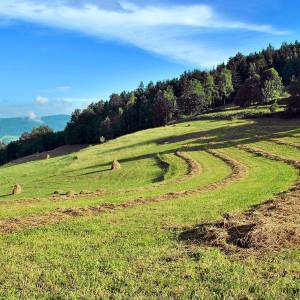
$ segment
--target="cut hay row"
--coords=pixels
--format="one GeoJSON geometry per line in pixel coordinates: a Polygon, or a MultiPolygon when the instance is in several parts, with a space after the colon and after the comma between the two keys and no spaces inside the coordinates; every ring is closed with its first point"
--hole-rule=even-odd
{"type": "Polygon", "coordinates": [[[141,197],[136,199],[120,203],[116,203],[104,204],[97,206],[82,207],[65,209],[58,209],[43,214],[10,219],[5,219],[0,222],[0,233],[10,233],[47,225],[55,224],[63,220],[76,217],[97,215],[114,210],[135,207],[135,206],[148,204],[166,201],[179,199],[182,197],[213,191],[226,186],[247,176],[248,170],[245,166],[235,160],[224,154],[215,150],[208,150],[207,152],[228,164],[232,170],[231,174],[217,182],[208,185],[203,187],[175,192],[171,192],[161,195],[145,198],[141,197]]]}
{"type": "Polygon", "coordinates": [[[279,145],[283,145],[290,146],[295,148],[300,149],[300,144],[297,144],[295,143],[282,140],[272,139],[274,140],[270,140],[274,143],[279,145]]]}
{"type": "MultiPolygon", "coordinates": [[[[175,155],[183,160],[187,164],[188,168],[188,173],[183,176],[179,178],[174,180],[162,181],[158,183],[151,184],[150,186],[123,190],[124,191],[108,192],[100,189],[95,192],[77,193],[73,194],[71,198],[91,198],[91,197],[107,195],[112,195],[116,196],[125,194],[130,192],[149,191],[154,190],[161,186],[165,185],[169,185],[182,183],[200,174],[202,169],[199,163],[195,160],[189,155],[185,152],[179,151],[175,151],[175,155]]],[[[53,195],[48,199],[55,200],[66,200],[70,199],[70,197],[63,195],[53,195]]],[[[165,161],[160,162],[166,164],[170,164],[165,161]]]]}
{"type": "Polygon", "coordinates": [[[175,154],[186,162],[188,166],[188,173],[184,176],[183,177],[176,180],[175,183],[181,183],[198,175],[202,172],[202,169],[200,164],[185,152],[181,151],[177,151],[175,154]]]}
{"type": "Polygon", "coordinates": [[[288,164],[298,169],[300,169],[300,161],[291,159],[274,154],[261,149],[256,147],[252,147],[245,145],[239,145],[238,148],[246,151],[253,154],[260,156],[277,161],[283,162],[288,164]]]}
{"type": "MultiPolygon", "coordinates": [[[[148,191],[156,189],[157,187],[169,184],[177,184],[182,183],[197,176],[201,173],[202,169],[200,164],[195,160],[186,152],[181,151],[177,151],[176,150],[175,155],[181,159],[187,164],[188,170],[187,174],[185,174],[181,177],[174,180],[162,181],[158,183],[153,184],[147,187],[143,187],[131,189],[128,189],[123,191],[112,193],[110,194],[116,195],[120,195],[124,193],[142,191],[148,191]]],[[[166,161],[162,161],[167,164],[169,165],[166,161]]]]}
{"type": "MultiPolygon", "coordinates": [[[[260,205],[256,206],[245,212],[229,215],[227,213],[221,221],[205,224],[184,232],[179,236],[183,240],[218,247],[229,253],[235,253],[246,254],[255,252],[259,254],[268,251],[272,251],[281,250],[285,248],[292,249],[298,248],[300,244],[300,175],[297,181],[291,188],[260,205]]],[[[300,161],[285,158],[265,151],[260,149],[247,146],[239,146],[239,148],[256,155],[269,159],[286,163],[300,170],[300,161]]]]}
{"type": "MultiPolygon", "coordinates": [[[[76,198],[91,198],[96,196],[113,195],[121,195],[125,194],[129,192],[133,192],[153,190],[160,186],[173,183],[180,183],[185,181],[191,178],[200,173],[201,168],[200,164],[186,153],[178,151],[176,151],[175,155],[185,161],[188,167],[188,173],[181,177],[175,180],[164,181],[150,185],[149,187],[143,187],[123,190],[123,191],[112,192],[108,193],[105,189],[97,189],[94,193],[87,190],[84,190],[78,193],[71,191],[65,193],[62,191],[55,191],[54,194],[47,198],[47,199],[52,201],[67,200],[72,200],[76,198]]],[[[0,205],[8,205],[31,204],[40,202],[46,199],[35,197],[33,198],[22,199],[11,201],[0,201],[0,205]]],[[[166,161],[162,160],[158,154],[157,158],[160,165],[168,165],[166,168],[167,170],[171,165],[166,161]]],[[[113,161],[112,168],[113,169],[114,162],[113,161]]]]}

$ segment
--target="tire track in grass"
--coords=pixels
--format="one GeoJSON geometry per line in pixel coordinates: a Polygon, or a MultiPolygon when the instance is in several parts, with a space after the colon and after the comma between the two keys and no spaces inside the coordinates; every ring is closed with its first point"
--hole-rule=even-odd
{"type": "Polygon", "coordinates": [[[175,192],[171,192],[161,195],[145,198],[141,197],[133,200],[119,203],[107,203],[96,206],[83,207],[64,209],[58,209],[38,215],[34,215],[26,217],[3,219],[5,220],[0,221],[0,233],[4,234],[16,232],[42,226],[55,224],[61,221],[73,218],[87,216],[99,215],[99,214],[116,210],[134,207],[142,205],[166,201],[175,200],[185,196],[188,196],[213,191],[231,184],[247,176],[248,174],[248,168],[244,165],[225,154],[215,150],[207,150],[208,153],[221,160],[231,167],[231,174],[217,182],[206,185],[207,186],[175,192]]]}
{"type": "MultiPolygon", "coordinates": [[[[211,246],[218,247],[229,253],[244,254],[260,254],[269,251],[279,251],[283,249],[295,249],[299,248],[300,242],[300,172],[297,181],[287,190],[273,197],[273,198],[242,213],[232,214],[226,214],[222,220],[215,222],[199,225],[180,234],[179,238],[184,241],[200,243],[211,246]]],[[[300,167],[300,161],[287,158],[266,151],[259,148],[240,145],[238,148],[258,156],[288,164],[300,171],[300,167]]]]}

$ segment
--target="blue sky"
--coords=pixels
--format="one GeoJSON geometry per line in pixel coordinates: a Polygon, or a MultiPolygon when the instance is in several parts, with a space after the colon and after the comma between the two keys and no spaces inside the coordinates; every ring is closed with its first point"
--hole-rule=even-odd
{"type": "Polygon", "coordinates": [[[224,61],[239,51],[246,54],[261,49],[270,43],[277,47],[284,41],[293,41],[299,38],[300,20],[298,16],[300,5],[299,1],[259,0],[244,1],[238,0],[216,0],[212,1],[182,0],[141,1],[125,0],[0,0],[0,87],[0,117],[27,116],[37,120],[39,116],[72,112],[76,108],[84,108],[89,102],[108,98],[109,94],[135,88],[141,80],[146,82],[177,77],[185,70],[197,68],[206,69],[224,61]]]}

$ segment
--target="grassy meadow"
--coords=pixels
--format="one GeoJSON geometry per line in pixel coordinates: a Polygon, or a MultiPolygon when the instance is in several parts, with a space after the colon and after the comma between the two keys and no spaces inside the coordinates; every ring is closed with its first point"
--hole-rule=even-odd
{"type": "Polygon", "coordinates": [[[275,144],[275,139],[300,144],[300,120],[290,120],[270,118],[240,119],[240,113],[233,110],[208,114],[198,119],[169,125],[162,128],[150,129],[125,136],[100,145],[90,146],[76,153],[45,160],[15,165],[11,163],[0,168],[1,181],[0,190],[0,232],[2,222],[17,222],[24,219],[32,221],[42,216],[51,218],[55,211],[63,209],[84,209],[103,205],[125,203],[138,199],[158,198],[165,194],[170,195],[170,199],[128,207],[122,206],[110,211],[78,215],[40,226],[28,224],[21,230],[0,233],[0,299],[300,299],[300,250],[292,249],[242,256],[225,253],[217,247],[208,247],[198,243],[189,243],[180,239],[182,232],[197,225],[220,219],[226,213],[243,211],[268,200],[292,186],[298,178],[298,170],[290,165],[263,157],[256,156],[237,147],[244,144],[261,149],[280,156],[300,161],[300,149],[291,145],[275,144]],[[211,154],[209,148],[229,157],[243,166],[247,172],[229,184],[217,185],[232,173],[229,163],[211,154]],[[175,154],[178,150],[183,151],[200,166],[199,171],[192,176],[186,176],[190,171],[187,162],[175,154]],[[12,188],[17,183],[22,186],[23,192],[19,195],[11,195],[12,188]],[[116,159],[121,163],[121,170],[111,171],[111,162],[116,159]],[[172,198],[172,192],[192,191],[172,198]],[[64,196],[71,190],[78,195],[72,197],[64,196]],[[59,192],[61,196],[53,197],[55,191],[59,192]],[[204,189],[214,184],[214,188],[204,189]]]}

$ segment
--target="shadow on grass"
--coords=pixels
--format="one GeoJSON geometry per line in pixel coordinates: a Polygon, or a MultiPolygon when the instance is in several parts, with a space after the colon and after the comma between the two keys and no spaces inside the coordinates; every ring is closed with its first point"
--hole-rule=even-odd
{"type": "MultiPolygon", "coordinates": [[[[163,150],[161,148],[156,152],[134,156],[122,159],[115,157],[122,164],[129,162],[140,161],[144,159],[156,159],[158,154],[172,154],[178,149],[182,148],[186,144],[188,144],[188,151],[197,151],[209,149],[214,149],[225,148],[238,145],[249,144],[261,141],[266,141],[274,139],[290,137],[296,134],[300,134],[300,120],[289,120],[276,118],[265,118],[263,119],[254,119],[250,124],[240,123],[236,121],[228,122],[228,126],[224,126],[224,124],[220,124],[220,127],[206,130],[195,129],[195,131],[176,136],[172,135],[162,138],[148,140],[130,145],[117,148],[115,148],[113,152],[140,146],[147,145],[151,143],[158,145],[174,145],[173,149],[163,150]]],[[[92,174],[109,172],[110,168],[110,164],[106,162],[80,169],[83,171],[86,170],[86,173],[81,174],[80,176],[87,176],[92,174]],[[97,168],[106,168],[103,170],[94,170],[97,168]]],[[[163,176],[153,179],[157,182],[163,180],[163,176]]],[[[9,195],[2,195],[1,197],[6,197],[9,195]]]]}
{"type": "MultiPolygon", "coordinates": [[[[151,158],[155,161],[156,165],[160,168],[161,172],[157,177],[152,180],[152,183],[162,182],[165,178],[165,176],[169,169],[169,164],[161,160],[156,153],[153,154],[148,154],[130,158],[118,160],[121,164],[133,161],[138,161],[151,158]]],[[[99,164],[97,165],[84,168],[82,169],[85,170],[104,167],[108,166],[106,169],[87,172],[79,175],[80,176],[85,176],[109,172],[111,171],[111,167],[106,163],[102,163],[104,164],[99,164]]]]}
{"type": "Polygon", "coordinates": [[[12,196],[12,193],[8,193],[10,194],[6,194],[0,195],[0,198],[4,198],[10,196],[12,196]]]}
{"type": "MultiPolygon", "coordinates": [[[[181,144],[179,147],[187,143],[199,147],[214,149],[231,147],[232,146],[243,144],[249,144],[261,141],[266,141],[281,138],[292,137],[296,134],[300,134],[300,119],[289,120],[278,118],[264,118],[262,119],[252,119],[252,123],[246,124],[243,122],[240,126],[237,121],[233,121],[232,123],[228,122],[228,126],[225,126],[207,130],[200,130],[176,136],[172,135],[156,139],[148,140],[130,145],[116,148],[112,151],[115,152],[136,147],[148,145],[150,143],[158,145],[168,145],[177,143],[181,144]]],[[[158,153],[150,153],[152,154],[142,155],[122,160],[124,162],[137,160],[153,156],[158,153]]],[[[175,151],[162,151],[161,154],[170,153],[175,151]]]]}

